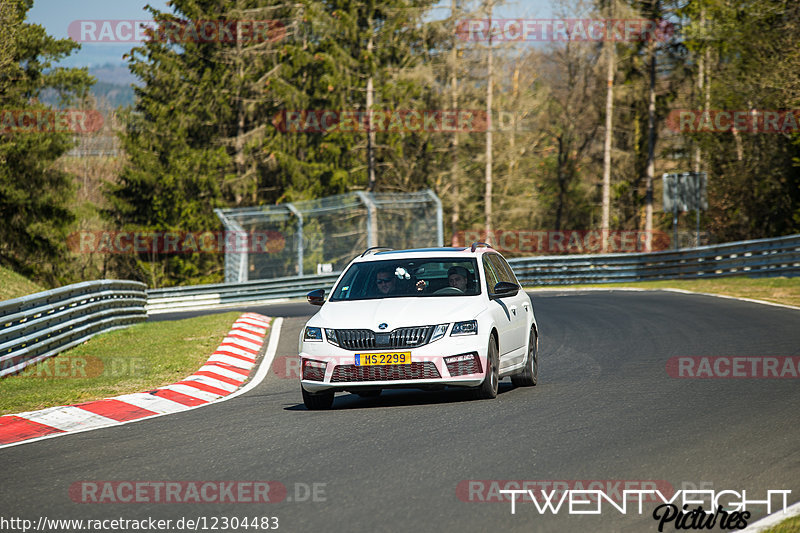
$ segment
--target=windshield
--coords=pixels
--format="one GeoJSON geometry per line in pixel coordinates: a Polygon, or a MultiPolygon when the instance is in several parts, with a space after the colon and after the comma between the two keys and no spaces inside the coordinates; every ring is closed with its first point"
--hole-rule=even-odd
{"type": "Polygon", "coordinates": [[[452,258],[418,258],[409,260],[361,262],[352,264],[334,290],[330,299],[333,301],[404,297],[447,297],[470,296],[480,294],[480,285],[475,258],[460,259],[452,258]]]}

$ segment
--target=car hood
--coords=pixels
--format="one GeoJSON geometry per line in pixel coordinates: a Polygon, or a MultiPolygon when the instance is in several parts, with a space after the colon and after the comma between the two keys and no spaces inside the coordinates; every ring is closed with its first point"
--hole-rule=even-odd
{"type": "Polygon", "coordinates": [[[455,297],[397,298],[353,301],[347,302],[326,302],[319,312],[309,324],[334,329],[370,329],[377,332],[380,324],[386,323],[385,331],[391,331],[399,327],[423,326],[474,319],[484,309],[479,296],[455,297]]]}

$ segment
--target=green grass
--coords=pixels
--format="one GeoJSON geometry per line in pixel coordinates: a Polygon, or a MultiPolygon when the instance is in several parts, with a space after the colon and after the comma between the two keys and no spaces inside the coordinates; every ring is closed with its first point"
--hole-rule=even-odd
{"type": "Polygon", "coordinates": [[[648,289],[673,288],[723,295],[755,299],[788,305],[800,306],[800,277],[789,278],[783,277],[759,278],[750,278],[742,276],[692,280],[668,280],[622,283],[591,284],[583,285],[543,286],[529,287],[544,290],[570,288],[625,288],[630,287],[648,289]]]}
{"type": "Polygon", "coordinates": [[[23,276],[0,266],[0,301],[11,299],[46,290],[46,288],[35,283],[29,280],[23,276]]]}
{"type": "Polygon", "coordinates": [[[53,406],[73,404],[106,397],[149,390],[181,380],[196,371],[213,352],[241,313],[229,312],[176,321],[148,322],[95,336],[83,344],[36,365],[25,369],[22,373],[0,379],[0,414],[24,412],[53,406]]]}
{"type": "Polygon", "coordinates": [[[794,517],[787,519],[775,526],[764,531],[763,533],[796,533],[800,532],[800,516],[794,516],[794,517]]]}

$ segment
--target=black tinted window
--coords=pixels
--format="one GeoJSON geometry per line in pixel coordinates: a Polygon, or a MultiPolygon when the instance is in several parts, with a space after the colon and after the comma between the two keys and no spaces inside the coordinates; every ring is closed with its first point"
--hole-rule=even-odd
{"type": "Polygon", "coordinates": [[[334,290],[331,297],[332,301],[401,297],[456,296],[467,296],[480,294],[479,279],[476,260],[472,258],[420,258],[404,260],[388,260],[361,262],[352,264],[334,290]]]}

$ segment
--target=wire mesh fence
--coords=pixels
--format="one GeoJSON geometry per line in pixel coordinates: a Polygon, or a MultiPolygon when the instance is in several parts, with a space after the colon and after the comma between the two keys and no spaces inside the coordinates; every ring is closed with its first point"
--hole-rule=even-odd
{"type": "Polygon", "coordinates": [[[219,209],[214,211],[234,238],[226,239],[225,266],[225,282],[230,283],[298,275],[321,274],[342,270],[353,257],[368,247],[381,245],[397,249],[443,246],[443,227],[441,202],[432,190],[410,193],[372,193],[360,191],[313,200],[268,206],[219,209]]]}

